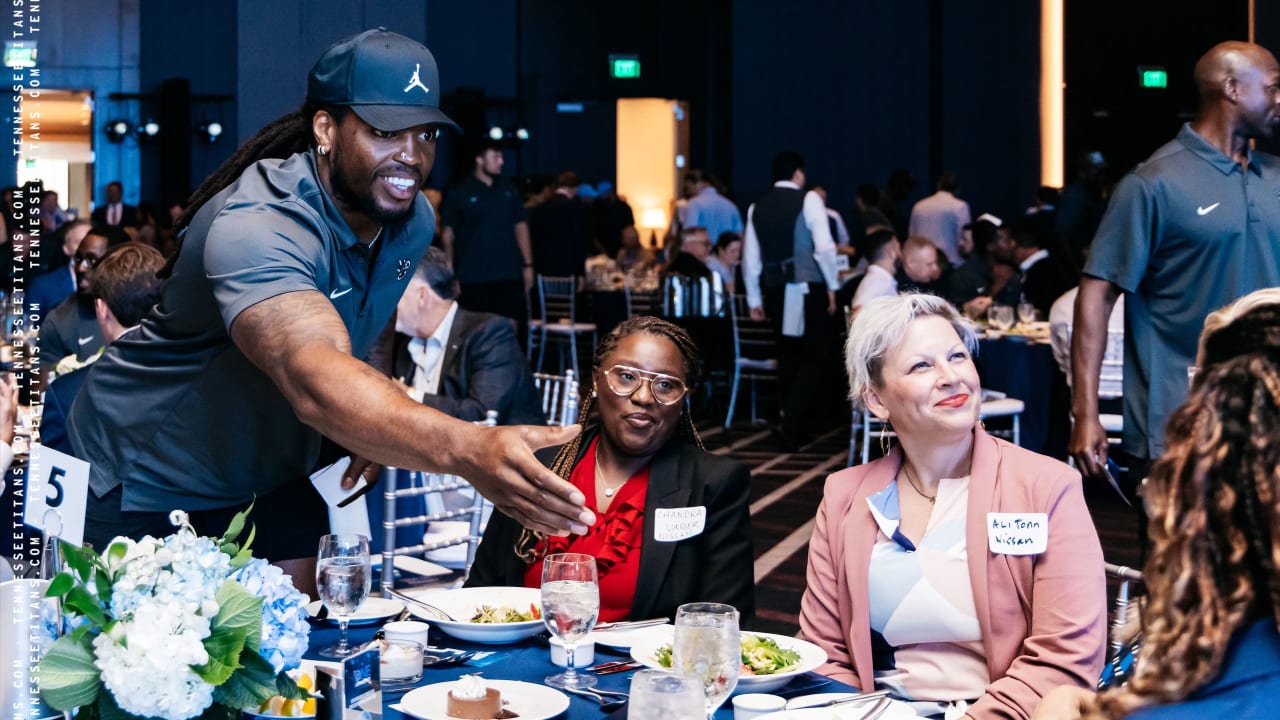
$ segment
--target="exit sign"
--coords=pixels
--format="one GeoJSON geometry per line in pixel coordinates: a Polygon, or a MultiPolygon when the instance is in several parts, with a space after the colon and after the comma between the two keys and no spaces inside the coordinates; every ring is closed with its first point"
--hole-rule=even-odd
{"type": "Polygon", "coordinates": [[[640,77],[641,73],[641,63],[638,55],[622,55],[614,54],[609,56],[610,71],[611,77],[619,79],[635,79],[640,77]]]}
{"type": "Polygon", "coordinates": [[[1141,81],[1142,88],[1167,88],[1167,73],[1165,69],[1161,67],[1138,67],[1141,81]]]}

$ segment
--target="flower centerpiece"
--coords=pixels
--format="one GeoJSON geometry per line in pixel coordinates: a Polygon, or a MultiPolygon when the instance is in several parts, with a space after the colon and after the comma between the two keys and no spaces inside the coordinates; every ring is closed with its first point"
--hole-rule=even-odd
{"type": "Polygon", "coordinates": [[[221,539],[197,536],[185,511],[172,511],[169,519],[179,530],[161,540],[148,536],[139,541],[116,537],[102,556],[87,547],[61,546],[67,570],[54,577],[46,595],[61,598],[63,610],[73,631],[57,639],[38,665],[40,694],[48,705],[62,711],[81,708],[75,719],[130,720],[141,718],[224,720],[238,719],[243,708],[254,708],[273,695],[297,700],[306,695],[284,671],[298,667],[308,639],[306,596],[296,590],[281,570],[251,556],[253,527],[243,545],[237,544],[248,514],[249,508],[235,516],[221,539]]]}

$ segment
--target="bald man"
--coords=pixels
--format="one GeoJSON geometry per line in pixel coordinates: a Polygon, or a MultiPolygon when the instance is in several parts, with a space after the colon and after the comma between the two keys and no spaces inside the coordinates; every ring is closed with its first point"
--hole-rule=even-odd
{"type": "Polygon", "coordinates": [[[1129,456],[1132,477],[1140,478],[1163,449],[1163,428],[1170,414],[1187,396],[1187,368],[1194,363],[1197,336],[1206,315],[1243,295],[1264,287],[1280,286],[1280,159],[1251,149],[1252,138],[1271,137],[1280,119],[1280,67],[1272,53],[1254,43],[1228,42],[1213,47],[1194,67],[1200,105],[1195,119],[1119,183],[1093,241],[1075,305],[1072,357],[1074,427],[1069,450],[1084,474],[1099,477],[1107,460],[1107,439],[1098,418],[1097,392],[1110,312],[1121,292],[1125,294],[1124,452],[1129,456]]]}

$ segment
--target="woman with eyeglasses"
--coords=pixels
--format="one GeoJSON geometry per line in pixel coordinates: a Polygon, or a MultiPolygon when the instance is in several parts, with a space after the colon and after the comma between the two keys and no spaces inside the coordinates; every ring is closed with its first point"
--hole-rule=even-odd
{"type": "Polygon", "coordinates": [[[581,408],[582,435],[555,451],[550,468],[580,488],[598,519],[584,536],[555,537],[530,532],[499,512],[491,517],[466,586],[540,586],[543,557],[556,552],[582,552],[597,558],[601,596],[600,622],[661,616],[673,617],[678,605],[696,600],[733,604],[746,624],[754,614],[754,576],[749,499],[750,475],[747,465],[706,452],[689,417],[687,397],[697,383],[701,354],[683,329],[658,318],[638,316],[619,324],[595,349],[592,381],[581,408]]]}

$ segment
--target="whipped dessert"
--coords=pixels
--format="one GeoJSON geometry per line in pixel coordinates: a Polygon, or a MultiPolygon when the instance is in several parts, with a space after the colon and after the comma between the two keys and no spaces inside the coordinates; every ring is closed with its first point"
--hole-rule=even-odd
{"type": "Polygon", "coordinates": [[[502,714],[502,703],[500,691],[489,687],[479,675],[462,675],[448,693],[446,713],[451,717],[466,720],[492,720],[502,714]]]}

